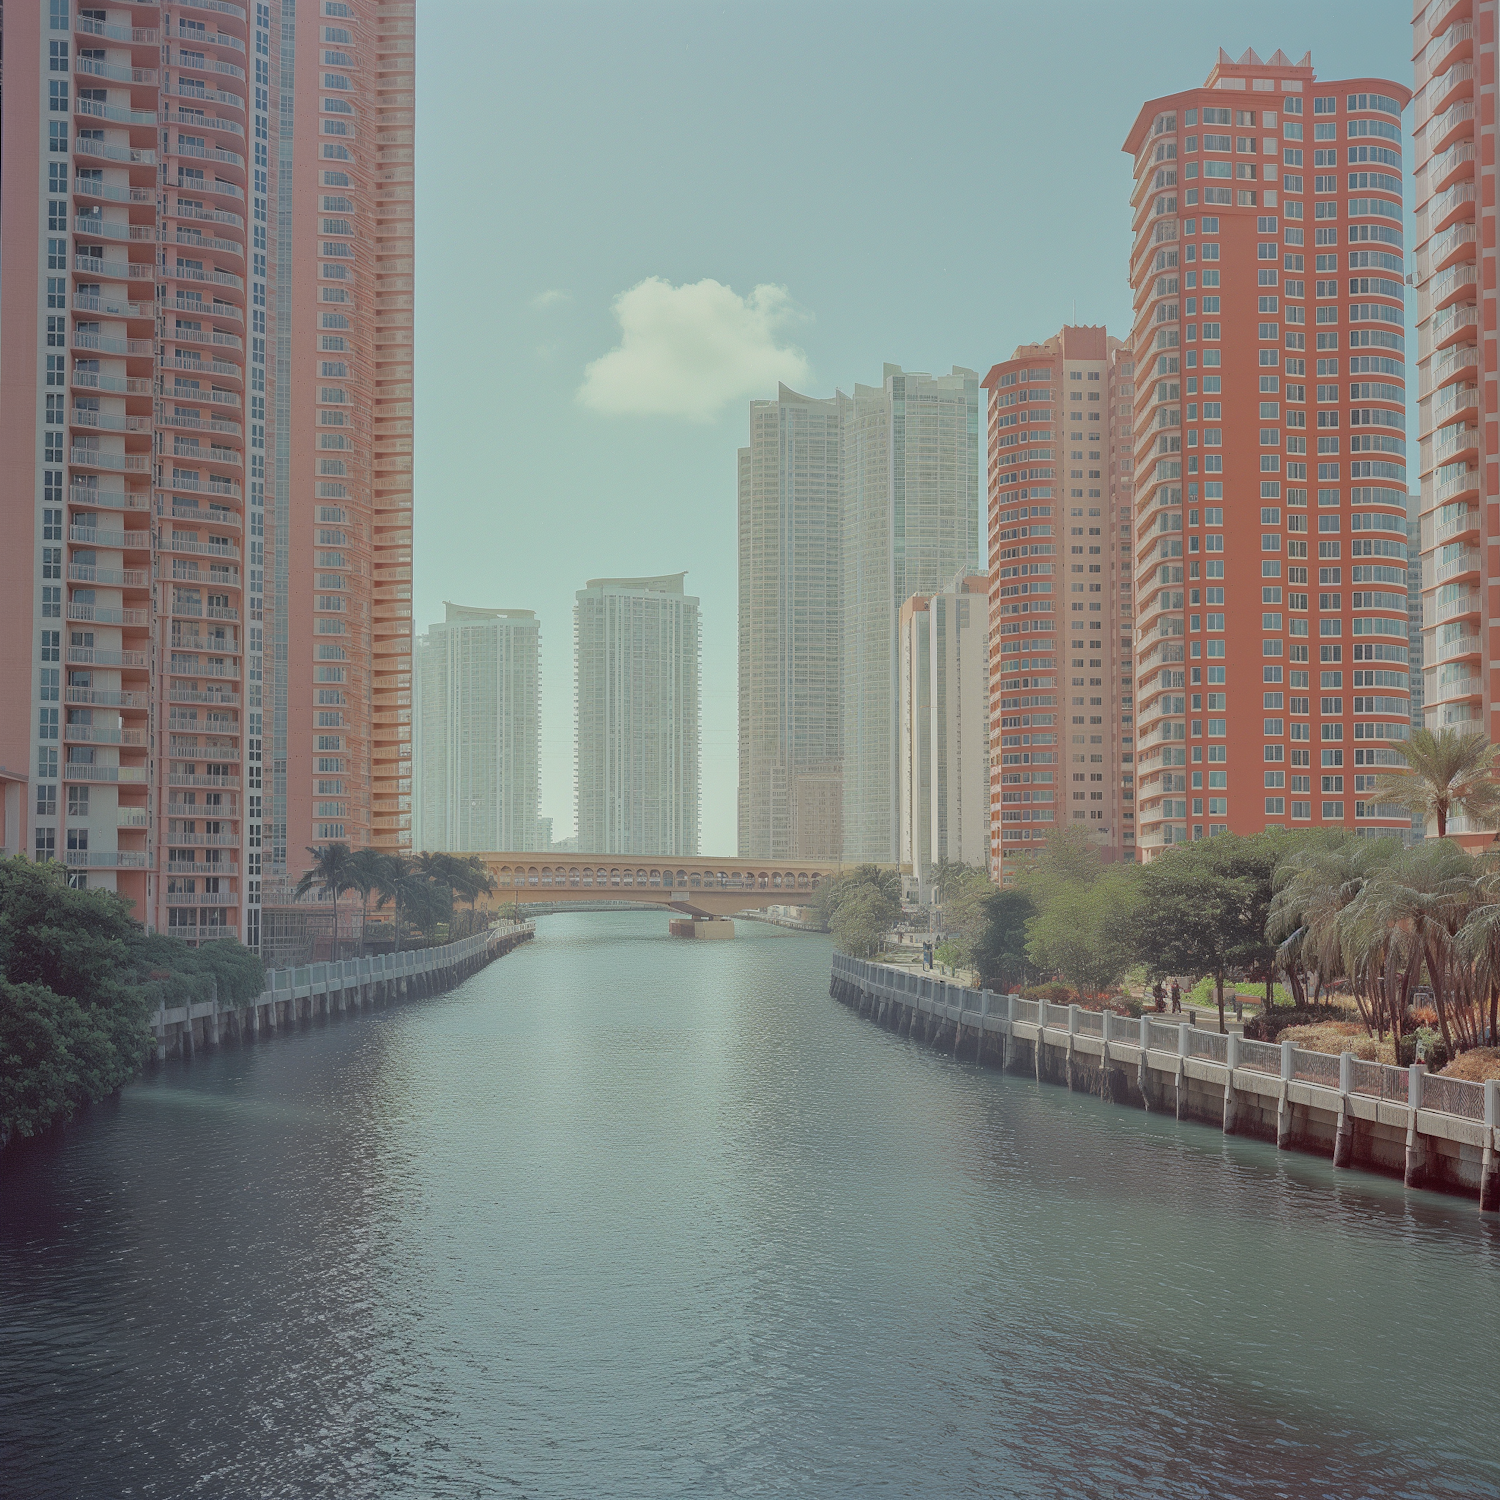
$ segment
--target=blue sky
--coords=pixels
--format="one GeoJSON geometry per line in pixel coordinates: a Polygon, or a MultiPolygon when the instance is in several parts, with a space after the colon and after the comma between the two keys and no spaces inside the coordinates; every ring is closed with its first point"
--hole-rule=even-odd
{"type": "Polygon", "coordinates": [[[542,623],[543,808],[561,835],[572,830],[572,599],[589,577],[686,571],[703,605],[703,852],[731,854],[736,838],[736,449],[746,441],[748,398],[774,395],[778,375],[816,396],[879,380],[883,361],[940,373],[957,364],[980,370],[1071,320],[1126,330],[1129,164],[1119,147],[1143,100],[1202,82],[1218,51],[1311,52],[1320,76],[1411,77],[1410,8],[1391,0],[1304,3],[570,5],[423,0],[418,29],[416,531],[416,628],[441,617],[442,601],[537,610],[542,623]]]}

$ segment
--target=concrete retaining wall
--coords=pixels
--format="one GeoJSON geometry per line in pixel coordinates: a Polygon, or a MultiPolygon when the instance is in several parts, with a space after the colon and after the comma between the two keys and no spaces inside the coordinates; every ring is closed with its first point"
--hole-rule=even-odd
{"type": "Polygon", "coordinates": [[[439,993],[535,935],[533,922],[498,924],[484,933],[441,947],[267,971],[267,987],[258,998],[238,1008],[212,1000],[172,1008],[160,1007],[152,1019],[158,1061],[170,1056],[191,1057],[198,1049],[231,1041],[251,1040],[320,1017],[340,1016],[406,998],[439,993]]]}
{"type": "Polygon", "coordinates": [[[1399,1174],[1409,1185],[1474,1195],[1485,1212],[1500,1209],[1500,1081],[1479,1084],[1427,1076],[1423,1065],[1402,1069],[1297,1049],[1248,1041],[1238,1031],[1225,1036],[1159,1015],[1131,1018],[965,988],[945,979],[834,955],[830,994],[876,1023],[966,1058],[1099,1095],[1118,1104],[1163,1112],[1333,1158],[1335,1165],[1399,1174]]]}

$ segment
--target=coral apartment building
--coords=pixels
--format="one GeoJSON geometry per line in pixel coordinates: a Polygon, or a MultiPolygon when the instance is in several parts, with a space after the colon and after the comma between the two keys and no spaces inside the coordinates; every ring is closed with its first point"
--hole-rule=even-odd
{"type": "MultiPolygon", "coordinates": [[[[1425,673],[1424,715],[1427,728],[1471,728],[1496,737],[1492,626],[1497,616],[1493,548],[1500,535],[1500,456],[1496,364],[1496,211],[1493,192],[1483,192],[1483,178],[1493,179],[1496,135],[1494,67],[1497,7],[1494,0],[1433,0],[1416,5],[1414,18],[1413,185],[1417,224],[1414,262],[1418,353],[1417,431],[1421,447],[1419,509],[1425,673]]],[[[1461,819],[1450,830],[1468,832],[1461,819]]]]}
{"type": "Polygon", "coordinates": [[[120,890],[148,924],[191,940],[228,935],[259,944],[263,899],[302,868],[304,844],[333,837],[400,845],[408,823],[410,611],[411,0],[328,0],[300,7],[216,0],[94,5],[51,0],[5,12],[0,297],[0,513],[9,545],[0,564],[0,681],[14,710],[0,717],[0,767],[26,780],[22,829],[6,832],[37,856],[65,861],[77,882],[120,890]]]}
{"type": "Polygon", "coordinates": [[[1132,451],[1128,427],[1134,387],[1130,351],[1099,327],[1066,327],[1042,343],[1018,347],[1010,359],[994,366],[983,383],[989,392],[990,718],[990,873],[998,882],[1057,825],[1070,822],[1085,827],[1109,858],[1133,858],[1135,753],[1132,680],[1132,451]]]}
{"type": "Polygon", "coordinates": [[[1235,62],[1222,52],[1203,86],[1145,103],[1123,147],[1135,158],[1132,249],[1136,591],[1137,840],[1146,857],[1175,842],[1266,827],[1337,826],[1396,834],[1410,819],[1364,796],[1410,726],[1407,624],[1404,283],[1401,113],[1410,91],[1386,79],[1318,80],[1309,56],[1294,65],[1280,51],[1265,63],[1249,50],[1235,62]]]}

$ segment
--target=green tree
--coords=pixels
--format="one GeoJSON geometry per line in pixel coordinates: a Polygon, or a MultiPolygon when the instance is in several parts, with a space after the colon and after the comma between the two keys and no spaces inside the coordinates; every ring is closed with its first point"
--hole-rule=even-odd
{"type": "Polygon", "coordinates": [[[980,899],[981,922],[977,931],[969,940],[968,962],[978,970],[984,987],[1006,989],[1023,984],[1027,968],[1027,925],[1036,914],[1036,906],[1030,894],[1024,890],[991,888],[980,899]]]}
{"type": "Polygon", "coordinates": [[[367,847],[351,853],[347,862],[348,888],[359,893],[361,900],[361,926],[358,956],[363,957],[365,952],[364,919],[368,911],[371,896],[377,889],[383,872],[386,855],[377,849],[367,847]]]}
{"type": "Polygon", "coordinates": [[[1271,997],[1277,947],[1267,935],[1273,873],[1287,842],[1284,835],[1269,833],[1248,837],[1227,834],[1172,849],[1140,869],[1140,901],[1132,917],[1137,955],[1157,973],[1206,974],[1214,978],[1220,1031],[1224,1031],[1224,980],[1229,969],[1249,969],[1262,978],[1271,997]]]}
{"type": "Polygon", "coordinates": [[[314,888],[331,897],[333,904],[333,952],[337,955],[339,944],[339,898],[345,892],[354,888],[352,864],[353,853],[347,843],[336,841],[322,846],[309,846],[306,851],[314,857],[314,864],[305,871],[294,890],[294,899],[299,900],[314,888]]]}
{"type": "Polygon", "coordinates": [[[838,950],[856,958],[869,959],[879,955],[886,934],[899,918],[901,882],[899,871],[864,863],[820,885],[819,893],[828,926],[838,950]]]}
{"type": "Polygon", "coordinates": [[[1500,783],[1496,779],[1496,758],[1500,751],[1482,732],[1442,728],[1435,732],[1424,729],[1413,730],[1409,742],[1392,742],[1390,747],[1406,762],[1405,767],[1379,776],[1374,795],[1379,801],[1396,804],[1420,817],[1435,819],[1438,838],[1445,838],[1450,817],[1461,814],[1473,829],[1491,827],[1500,811],[1500,783]]]}
{"type": "Polygon", "coordinates": [[[1138,898],[1133,867],[1116,866],[1087,881],[1051,878],[1044,882],[1047,896],[1027,926],[1027,954],[1038,968],[1058,975],[1084,995],[1099,996],[1118,986],[1135,955],[1130,921],[1138,898]]]}

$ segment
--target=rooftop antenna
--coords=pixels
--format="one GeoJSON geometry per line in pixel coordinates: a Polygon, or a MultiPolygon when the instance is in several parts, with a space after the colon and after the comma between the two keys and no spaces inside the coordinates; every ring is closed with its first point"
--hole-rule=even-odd
{"type": "Polygon", "coordinates": [[[1077,326],[1076,296],[1073,302],[1072,322],[1074,326],[1077,326]]]}

